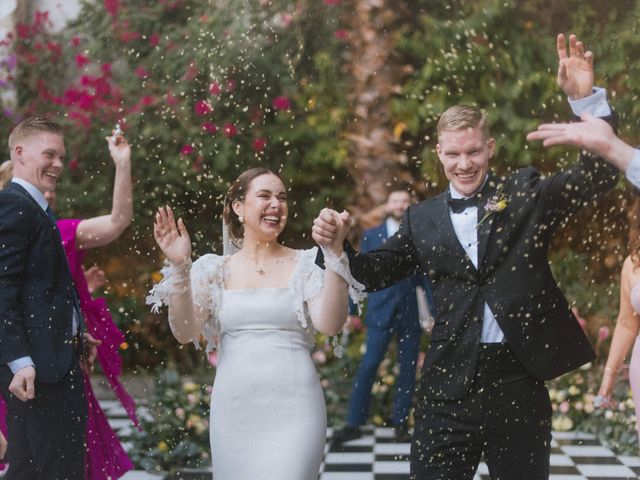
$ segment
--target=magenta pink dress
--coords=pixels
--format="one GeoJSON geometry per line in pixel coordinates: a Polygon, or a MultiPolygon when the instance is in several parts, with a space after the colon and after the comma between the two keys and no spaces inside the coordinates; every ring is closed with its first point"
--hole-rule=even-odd
{"type": "MultiPolygon", "coordinates": [[[[76,248],[75,238],[80,219],[65,219],[57,221],[65,251],[76,288],[80,298],[80,303],[87,331],[95,338],[103,342],[98,348],[98,361],[114,392],[136,427],[139,427],[135,409],[135,402],[125,390],[119,380],[122,362],[119,353],[119,348],[126,338],[114,323],[104,298],[92,298],[82,269],[82,261],[86,252],[76,248]]],[[[86,480],[102,480],[117,479],[133,468],[133,464],[113,431],[109,425],[107,419],[94,394],[88,375],[83,374],[88,408],[87,433],[87,456],[85,462],[86,480]]],[[[0,427],[6,434],[6,407],[3,401],[0,397],[0,427]]]]}

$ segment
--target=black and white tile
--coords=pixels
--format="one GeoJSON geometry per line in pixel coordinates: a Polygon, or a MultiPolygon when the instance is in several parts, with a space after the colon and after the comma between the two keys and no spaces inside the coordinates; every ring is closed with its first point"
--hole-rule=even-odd
{"type": "MultiPolygon", "coordinates": [[[[392,429],[367,427],[364,431],[363,437],[346,443],[339,447],[331,447],[329,443],[334,429],[328,428],[328,442],[318,480],[409,480],[409,461],[410,445],[406,443],[394,443],[392,429]]],[[[551,455],[551,469],[550,480],[625,480],[640,478],[640,457],[616,455],[609,449],[605,447],[592,435],[575,432],[554,432],[551,455]]],[[[120,434],[132,427],[122,407],[116,402],[103,401],[102,404],[113,428],[120,434]]],[[[141,471],[133,471],[127,473],[121,480],[163,480],[162,476],[156,475],[141,471]]],[[[489,480],[488,470],[485,464],[481,463],[473,480],[489,480]]],[[[193,472],[182,478],[193,480],[210,480],[210,473],[200,472],[193,472]]]]}

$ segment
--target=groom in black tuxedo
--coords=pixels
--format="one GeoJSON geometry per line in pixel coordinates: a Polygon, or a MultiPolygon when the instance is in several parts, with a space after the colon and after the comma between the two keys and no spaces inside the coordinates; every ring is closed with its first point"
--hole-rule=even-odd
{"type": "Polygon", "coordinates": [[[10,465],[5,479],[44,480],[75,480],[84,478],[86,404],[80,366],[82,344],[86,345],[83,359],[90,364],[95,357],[95,340],[87,333],[83,342],[82,321],[75,289],[54,217],[47,205],[44,192],[55,190],[58,178],[62,171],[65,152],[62,129],[58,124],[39,117],[32,117],[24,120],[14,128],[9,138],[9,145],[13,167],[13,179],[0,194],[0,391],[7,404],[8,449],[6,459],[10,465]]]}
{"type": "MultiPolygon", "coordinates": [[[[546,254],[554,231],[569,217],[616,184],[617,171],[601,159],[583,154],[573,168],[546,177],[530,166],[501,179],[488,169],[496,147],[484,113],[476,107],[460,105],[448,109],[439,119],[437,152],[450,185],[444,193],[408,208],[400,230],[380,249],[366,253],[348,252],[351,272],[370,292],[384,288],[417,271],[429,274],[433,288],[435,321],[423,369],[411,453],[411,478],[417,480],[471,480],[483,453],[492,479],[544,480],[548,478],[551,435],[551,406],[544,382],[593,360],[595,353],[552,276],[546,254]]],[[[568,56],[563,35],[558,36],[557,45],[560,61],[558,80],[576,114],[586,111],[601,116],[611,115],[604,90],[593,88],[592,55],[571,35],[568,56]]],[[[323,212],[314,222],[313,237],[322,246],[335,232],[331,217],[323,212]]]]}

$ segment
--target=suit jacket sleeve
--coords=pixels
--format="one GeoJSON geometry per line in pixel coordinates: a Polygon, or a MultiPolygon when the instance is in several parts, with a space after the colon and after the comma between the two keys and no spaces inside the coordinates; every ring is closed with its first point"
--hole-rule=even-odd
{"type": "Polygon", "coordinates": [[[394,284],[406,277],[415,273],[418,269],[417,254],[413,244],[410,218],[414,206],[410,206],[405,213],[403,221],[397,233],[387,239],[381,247],[367,252],[357,252],[350,247],[345,250],[349,258],[350,269],[354,278],[366,286],[366,292],[371,292],[381,290],[394,284]]]}
{"type": "Polygon", "coordinates": [[[30,232],[31,220],[38,213],[34,211],[35,206],[25,199],[21,199],[18,195],[0,193],[0,364],[6,364],[12,360],[29,355],[29,350],[25,335],[24,322],[20,301],[22,280],[31,238],[30,232]]]}
{"type": "MultiPolygon", "coordinates": [[[[618,180],[618,170],[603,159],[584,152],[582,152],[576,165],[566,170],[543,179],[539,177],[539,181],[533,183],[534,188],[540,196],[545,217],[550,224],[554,225],[564,220],[575,213],[599,196],[605,193],[615,186],[618,180]]],[[[614,116],[603,118],[613,125],[614,116]]]]}

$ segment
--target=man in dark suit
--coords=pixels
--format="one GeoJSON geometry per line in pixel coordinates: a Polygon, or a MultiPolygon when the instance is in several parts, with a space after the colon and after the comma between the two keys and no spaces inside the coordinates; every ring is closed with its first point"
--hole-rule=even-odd
{"type": "MultiPolygon", "coordinates": [[[[444,193],[407,209],[399,234],[388,240],[383,248],[366,254],[351,252],[348,259],[353,276],[370,290],[382,289],[419,270],[429,274],[433,287],[435,319],[420,386],[411,454],[411,478],[418,480],[471,480],[483,453],[492,479],[543,480],[549,477],[551,430],[551,406],[544,382],[593,360],[594,351],[553,278],[547,261],[547,250],[554,231],[568,217],[616,184],[618,171],[602,159],[583,154],[573,168],[546,177],[530,166],[501,179],[489,170],[489,161],[496,147],[484,115],[478,108],[458,105],[447,110],[439,120],[437,152],[451,186],[444,193]]],[[[593,88],[592,56],[572,34],[567,56],[564,35],[558,35],[557,45],[560,61],[557,79],[577,115],[587,111],[603,117],[611,113],[603,90],[593,88]]],[[[324,211],[314,222],[313,237],[321,245],[333,237],[336,227],[324,211]]]]}
{"type": "MultiPolygon", "coordinates": [[[[370,294],[367,298],[365,323],[367,328],[366,333],[366,349],[356,376],[349,405],[345,427],[334,434],[333,443],[341,443],[361,436],[360,428],[368,418],[372,387],[376,376],[378,367],[386,354],[392,335],[397,334],[399,374],[396,383],[392,421],[396,441],[409,441],[407,422],[415,385],[416,362],[419,351],[421,334],[416,293],[416,287],[420,285],[426,289],[428,299],[430,295],[430,289],[425,276],[415,275],[403,279],[393,286],[370,294]]],[[[406,187],[399,185],[390,190],[385,206],[387,216],[385,221],[363,233],[360,246],[361,250],[365,252],[377,249],[391,236],[397,232],[407,207],[411,204],[411,197],[406,187]]],[[[355,305],[350,302],[350,312],[355,315],[355,305]]]]}
{"type": "Polygon", "coordinates": [[[82,333],[82,321],[75,289],[52,212],[48,209],[44,193],[55,190],[58,179],[63,169],[64,145],[62,129],[59,125],[40,117],[29,117],[16,126],[9,137],[9,147],[14,170],[12,182],[0,193],[0,391],[7,403],[8,450],[7,457],[9,468],[5,478],[31,480],[75,480],[84,478],[85,426],[87,409],[80,369],[81,350],[85,343],[84,360],[90,365],[95,357],[95,341],[90,335],[82,333]]]}

